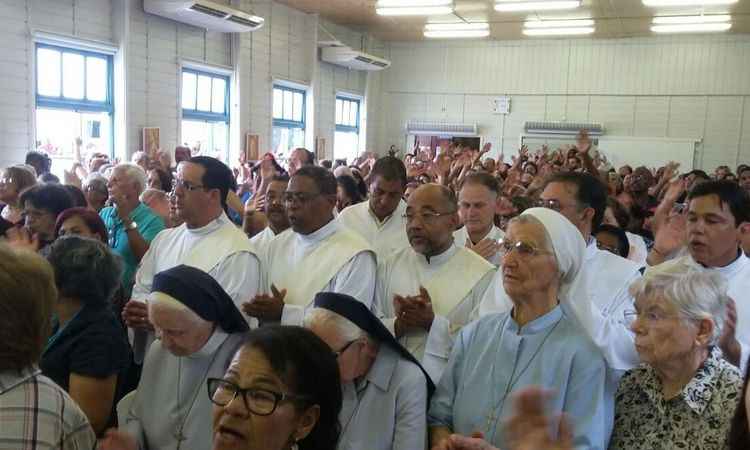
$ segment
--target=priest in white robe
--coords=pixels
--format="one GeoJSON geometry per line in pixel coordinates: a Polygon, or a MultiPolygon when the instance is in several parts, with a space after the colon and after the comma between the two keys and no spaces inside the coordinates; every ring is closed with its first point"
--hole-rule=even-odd
{"type": "Polygon", "coordinates": [[[288,186],[289,179],[286,175],[273,176],[264,193],[264,204],[263,209],[268,222],[268,226],[249,240],[251,244],[261,260],[262,265],[266,264],[263,260],[268,247],[272,239],[286,230],[290,227],[284,199],[284,194],[288,186]]]}
{"type": "Polygon", "coordinates": [[[402,198],[407,184],[406,170],[402,161],[395,157],[387,156],[377,160],[370,173],[369,201],[356,204],[344,209],[337,217],[338,222],[348,229],[358,234],[368,242],[376,252],[378,260],[382,260],[395,251],[405,248],[409,245],[405,229],[405,222],[403,216],[406,209],[406,204],[402,198]]]}
{"type": "MultiPolygon", "coordinates": [[[[729,181],[710,181],[695,186],[688,195],[687,223],[687,248],[689,254],[661,264],[658,268],[666,270],[671,266],[686,264],[700,270],[717,271],[725,277],[728,283],[728,294],[734,301],[734,308],[730,307],[730,313],[725,325],[725,332],[719,343],[725,358],[740,368],[742,373],[746,373],[748,360],[750,356],[750,261],[741,248],[742,237],[750,234],[750,196],[736,184],[729,181]]],[[[668,241],[680,246],[686,237],[670,236],[660,233],[648,259],[672,253],[677,249],[665,245],[668,241]]]]}
{"type": "Polygon", "coordinates": [[[454,240],[457,245],[468,247],[497,267],[500,262],[499,244],[505,233],[493,223],[498,206],[500,187],[496,178],[486,173],[478,172],[465,177],[458,194],[458,212],[463,227],[454,232],[454,240]]]}
{"type": "Polygon", "coordinates": [[[149,312],[160,339],[151,346],[145,359],[141,380],[126,410],[119,413],[126,418],[118,430],[108,432],[101,446],[102,450],[186,450],[211,448],[213,437],[211,416],[213,408],[207,394],[207,379],[222,377],[234,354],[242,344],[250,328],[233,301],[210,275],[193,267],[181,265],[157,274],[153,281],[153,291],[149,297],[149,312]]]}
{"type": "Polygon", "coordinates": [[[419,187],[409,198],[406,215],[408,237],[411,245],[393,254],[379,265],[376,295],[376,311],[386,326],[413,355],[418,359],[434,381],[438,381],[447,362],[456,334],[472,317],[494,273],[494,266],[469,249],[454,244],[452,234],[458,222],[455,194],[443,186],[431,184],[419,187]]]}
{"type": "Polygon", "coordinates": [[[160,232],[152,242],[149,249],[142,259],[135,278],[135,284],[131,299],[125,307],[123,315],[127,325],[132,328],[134,359],[140,364],[147,348],[153,340],[152,328],[149,322],[145,300],[151,291],[154,276],[158,273],[181,264],[189,265],[200,269],[214,277],[217,281],[238,306],[258,293],[261,277],[259,260],[244,233],[235,226],[225,213],[227,193],[233,183],[233,174],[227,166],[212,157],[193,157],[178,166],[173,192],[178,215],[185,221],[181,226],[160,232]]]}
{"type": "Polygon", "coordinates": [[[271,241],[266,253],[266,264],[263,271],[263,293],[255,296],[243,305],[243,310],[247,315],[259,319],[262,323],[280,323],[284,325],[301,325],[307,309],[311,307],[315,296],[318,292],[327,291],[347,294],[362,302],[370,309],[374,297],[376,270],[375,254],[367,242],[358,235],[342,227],[334,220],[333,213],[336,202],[337,183],[332,173],[321,167],[305,165],[292,176],[284,197],[291,228],[277,236],[271,241]]]}

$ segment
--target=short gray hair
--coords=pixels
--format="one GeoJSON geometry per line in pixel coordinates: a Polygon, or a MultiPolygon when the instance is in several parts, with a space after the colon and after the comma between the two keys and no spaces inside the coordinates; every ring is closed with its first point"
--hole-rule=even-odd
{"type": "Polygon", "coordinates": [[[139,194],[143,192],[147,185],[147,175],[145,171],[139,166],[135,164],[131,163],[120,163],[113,168],[113,172],[119,170],[123,172],[128,179],[137,184],[139,194]]]}
{"type": "Polygon", "coordinates": [[[363,338],[371,340],[368,333],[346,318],[336,313],[324,308],[317,307],[312,309],[305,315],[303,323],[305,328],[310,328],[315,325],[325,328],[333,328],[340,337],[347,341],[351,341],[363,338]]]}
{"type": "Polygon", "coordinates": [[[729,299],[727,292],[727,283],[724,277],[719,273],[696,268],[683,263],[678,263],[659,269],[653,269],[643,277],[632,284],[629,289],[630,294],[635,297],[657,295],[676,306],[684,319],[691,321],[698,321],[704,319],[711,319],[714,324],[714,333],[708,345],[715,345],[722,334],[724,327],[729,299]]]}
{"type": "Polygon", "coordinates": [[[143,191],[140,196],[140,201],[145,204],[149,203],[152,199],[156,200],[156,199],[168,201],[168,194],[162,191],[157,189],[152,189],[150,188],[143,191]]]}

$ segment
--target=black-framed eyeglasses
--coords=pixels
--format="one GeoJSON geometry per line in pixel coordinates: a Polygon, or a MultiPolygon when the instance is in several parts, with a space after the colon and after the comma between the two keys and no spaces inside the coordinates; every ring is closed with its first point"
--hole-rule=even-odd
{"type": "Polygon", "coordinates": [[[283,193],[283,201],[286,203],[290,203],[295,202],[301,204],[305,204],[309,202],[315,198],[321,195],[321,193],[292,192],[288,191],[283,193]]]}
{"type": "MultiPolygon", "coordinates": [[[[555,211],[560,212],[561,210],[570,206],[577,206],[572,204],[562,204],[559,200],[555,199],[549,199],[547,200],[543,199],[539,199],[535,202],[535,206],[554,210],[555,211]]],[[[582,205],[581,209],[587,207],[587,205],[582,205]]]]}
{"type": "Polygon", "coordinates": [[[243,400],[246,410],[258,416],[267,416],[273,414],[280,403],[286,400],[304,400],[308,397],[294,395],[286,393],[280,393],[264,389],[250,388],[244,389],[232,382],[223,379],[213,378],[208,378],[207,383],[208,393],[210,401],[218,406],[227,407],[239,394],[243,400]]]}
{"type": "Polygon", "coordinates": [[[352,345],[360,339],[355,339],[346,343],[342,348],[337,351],[332,352],[336,358],[338,358],[352,345]]]}
{"type": "Polygon", "coordinates": [[[176,191],[177,187],[184,189],[189,192],[192,192],[199,189],[206,189],[205,185],[195,185],[189,182],[184,180],[174,179],[172,182],[172,192],[176,191]]]}

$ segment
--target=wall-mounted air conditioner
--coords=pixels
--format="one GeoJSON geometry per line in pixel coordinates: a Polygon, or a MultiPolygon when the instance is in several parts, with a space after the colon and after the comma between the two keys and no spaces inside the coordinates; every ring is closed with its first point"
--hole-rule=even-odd
{"type": "Polygon", "coordinates": [[[244,11],[207,0],[144,0],[144,8],[146,12],[205,29],[211,31],[230,33],[254,31],[262,27],[264,23],[264,19],[250,12],[244,11]]]}
{"type": "Polygon", "coordinates": [[[530,121],[524,123],[524,130],[526,135],[532,136],[536,135],[555,136],[575,136],[583,129],[588,130],[589,135],[593,137],[604,135],[604,128],[602,124],[596,123],[580,123],[564,122],[542,121],[530,121]]]}
{"type": "Polygon", "coordinates": [[[478,136],[478,126],[474,124],[449,123],[437,121],[423,121],[411,120],[406,123],[406,128],[407,134],[414,135],[452,136],[459,137],[471,137],[478,136]]]}
{"type": "Polygon", "coordinates": [[[334,46],[332,47],[325,47],[321,49],[321,60],[328,63],[345,67],[355,70],[370,71],[382,70],[391,66],[391,61],[350,48],[346,46],[334,46]]]}

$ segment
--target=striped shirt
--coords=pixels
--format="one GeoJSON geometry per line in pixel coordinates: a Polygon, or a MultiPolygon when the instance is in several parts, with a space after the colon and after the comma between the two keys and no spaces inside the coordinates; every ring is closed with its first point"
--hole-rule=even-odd
{"type": "Polygon", "coordinates": [[[29,368],[19,372],[0,372],[0,450],[45,450],[49,449],[72,450],[92,450],[96,444],[96,437],[85,415],[66,392],[35,368],[29,368]]]}

